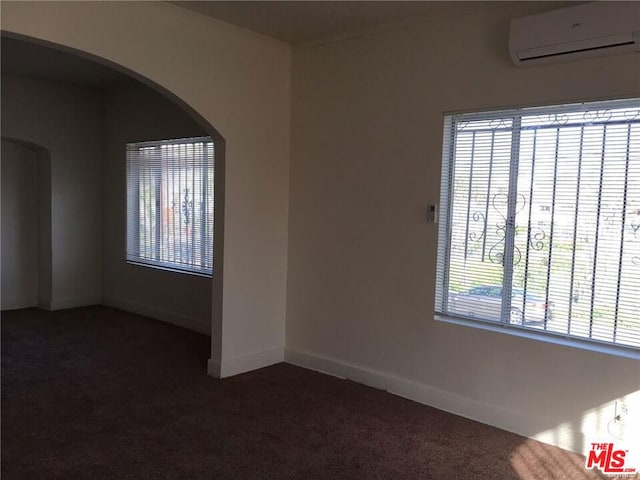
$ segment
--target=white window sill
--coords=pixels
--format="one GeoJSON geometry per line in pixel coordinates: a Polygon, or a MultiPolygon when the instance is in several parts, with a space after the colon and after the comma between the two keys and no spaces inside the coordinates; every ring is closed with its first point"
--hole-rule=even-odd
{"type": "Polygon", "coordinates": [[[207,273],[200,271],[180,269],[165,265],[161,264],[153,263],[139,262],[128,260],[126,262],[131,265],[150,268],[169,272],[181,274],[201,277],[208,278],[212,278],[212,273],[207,273]]]}
{"type": "Polygon", "coordinates": [[[535,328],[523,327],[517,327],[502,323],[479,320],[471,320],[449,316],[441,314],[435,314],[435,320],[457,325],[476,328],[489,331],[550,343],[617,356],[639,360],[640,358],[640,350],[630,347],[611,345],[595,341],[573,337],[553,332],[541,331],[535,328]]]}

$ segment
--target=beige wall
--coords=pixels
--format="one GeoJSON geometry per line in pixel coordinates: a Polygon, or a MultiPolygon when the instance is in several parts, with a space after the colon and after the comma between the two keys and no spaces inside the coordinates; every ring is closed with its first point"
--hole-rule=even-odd
{"type": "Polygon", "coordinates": [[[125,261],[126,241],[126,160],[125,145],[130,142],[148,141],[202,136],[207,134],[186,112],[160,94],[136,82],[111,87],[103,96],[104,112],[102,188],[102,300],[104,304],[122,308],[174,323],[207,334],[211,332],[212,290],[212,280],[208,278],[130,264],[125,261]]]}
{"type": "Polygon", "coordinates": [[[100,303],[101,281],[100,261],[101,245],[100,227],[101,221],[100,149],[101,145],[102,105],[99,93],[90,89],[26,77],[2,74],[2,136],[33,144],[49,152],[50,173],[41,168],[40,172],[50,184],[40,181],[41,203],[43,224],[51,222],[38,231],[43,245],[50,245],[50,249],[39,257],[50,256],[49,266],[42,262],[39,268],[42,275],[50,278],[50,285],[41,284],[39,304],[45,308],[58,309],[100,303]],[[51,220],[45,219],[48,212],[51,220]]]}
{"type": "Polygon", "coordinates": [[[425,223],[426,205],[439,202],[443,112],[635,96],[640,95],[640,57],[636,54],[526,69],[515,68],[510,61],[507,47],[509,20],[545,6],[514,2],[489,11],[294,49],[292,84],[292,142],[287,329],[287,357],[290,361],[361,381],[476,419],[579,451],[597,435],[606,435],[605,424],[614,416],[611,402],[640,390],[640,363],[635,360],[434,321],[434,299],[437,226],[425,223]]]}
{"type": "Polygon", "coordinates": [[[212,124],[226,141],[224,176],[217,188],[224,186],[224,230],[216,230],[224,239],[224,267],[221,278],[220,258],[214,283],[224,285],[221,302],[214,299],[212,358],[209,370],[214,374],[227,375],[282,360],[284,346],[288,197],[290,85],[290,51],[287,45],[199,16],[162,2],[2,2],[2,27],[5,31],[73,48],[121,65],[153,81],[174,94],[212,124]]]}
{"type": "Polygon", "coordinates": [[[0,238],[1,253],[0,258],[1,275],[0,286],[0,300],[2,310],[7,310],[37,306],[39,293],[38,256],[38,165],[39,155],[37,151],[14,141],[2,139],[1,143],[0,170],[1,217],[0,238]]]}

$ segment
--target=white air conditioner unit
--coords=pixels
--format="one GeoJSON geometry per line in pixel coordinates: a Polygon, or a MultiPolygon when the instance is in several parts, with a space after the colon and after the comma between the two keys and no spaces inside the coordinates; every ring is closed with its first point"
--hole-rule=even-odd
{"type": "Polygon", "coordinates": [[[587,3],[511,20],[509,47],[512,60],[518,66],[525,66],[564,61],[596,56],[612,55],[640,51],[640,2],[599,1],[587,3]]]}

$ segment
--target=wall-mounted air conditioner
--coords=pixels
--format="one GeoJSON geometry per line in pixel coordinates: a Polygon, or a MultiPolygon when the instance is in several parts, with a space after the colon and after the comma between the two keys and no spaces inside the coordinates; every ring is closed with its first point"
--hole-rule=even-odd
{"type": "Polygon", "coordinates": [[[612,55],[640,51],[640,2],[599,1],[587,3],[520,18],[512,19],[511,24],[509,46],[511,57],[517,66],[524,66],[563,61],[595,56],[612,55]]]}

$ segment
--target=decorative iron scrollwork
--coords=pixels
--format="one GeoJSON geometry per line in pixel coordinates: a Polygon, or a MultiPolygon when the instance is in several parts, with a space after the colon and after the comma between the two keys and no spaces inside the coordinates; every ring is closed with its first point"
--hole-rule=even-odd
{"type": "Polygon", "coordinates": [[[544,249],[545,245],[544,241],[547,237],[546,232],[542,229],[538,227],[532,227],[529,232],[529,242],[530,246],[533,250],[540,251],[544,249]],[[535,228],[535,233],[533,232],[535,228]]]}
{"type": "Polygon", "coordinates": [[[478,211],[478,212],[473,213],[472,218],[473,222],[477,223],[482,222],[482,230],[478,232],[477,231],[473,231],[469,233],[469,239],[476,242],[481,240],[485,236],[486,228],[486,218],[483,213],[478,211]]]}
{"type": "Polygon", "coordinates": [[[592,111],[587,111],[583,113],[583,118],[585,122],[590,123],[601,121],[605,121],[605,122],[610,120],[612,116],[611,110],[590,110],[592,111]]]}
{"type": "Polygon", "coordinates": [[[182,211],[184,217],[185,223],[188,226],[190,222],[191,216],[193,209],[193,200],[189,199],[189,195],[190,189],[186,188],[182,191],[184,191],[184,198],[181,205],[182,211]]]}
{"type": "Polygon", "coordinates": [[[549,115],[548,116],[548,120],[551,125],[563,125],[567,124],[569,120],[569,116],[566,114],[551,114],[549,115]]]}
{"type": "MultiPolygon", "coordinates": [[[[633,234],[635,241],[638,241],[640,236],[640,210],[635,210],[635,217],[631,220],[629,224],[633,234]]],[[[631,261],[633,265],[640,265],[640,256],[637,255],[632,257],[631,261]]]]}
{"type": "MultiPolygon", "coordinates": [[[[495,231],[499,238],[497,242],[489,249],[489,261],[495,264],[504,264],[506,234],[507,232],[507,217],[505,213],[508,207],[508,195],[503,193],[499,193],[492,196],[491,205],[501,218],[495,225],[496,229],[495,231]]],[[[519,212],[523,210],[526,205],[526,197],[520,193],[516,200],[516,206],[511,226],[517,233],[517,225],[515,222],[515,217],[519,212]]],[[[514,245],[513,254],[513,264],[516,265],[521,261],[522,255],[520,250],[517,245],[514,245]]]]}
{"type": "Polygon", "coordinates": [[[640,233],[640,209],[636,214],[636,218],[635,218],[630,222],[630,226],[632,230],[632,232],[635,238],[637,238],[640,233]]]}

